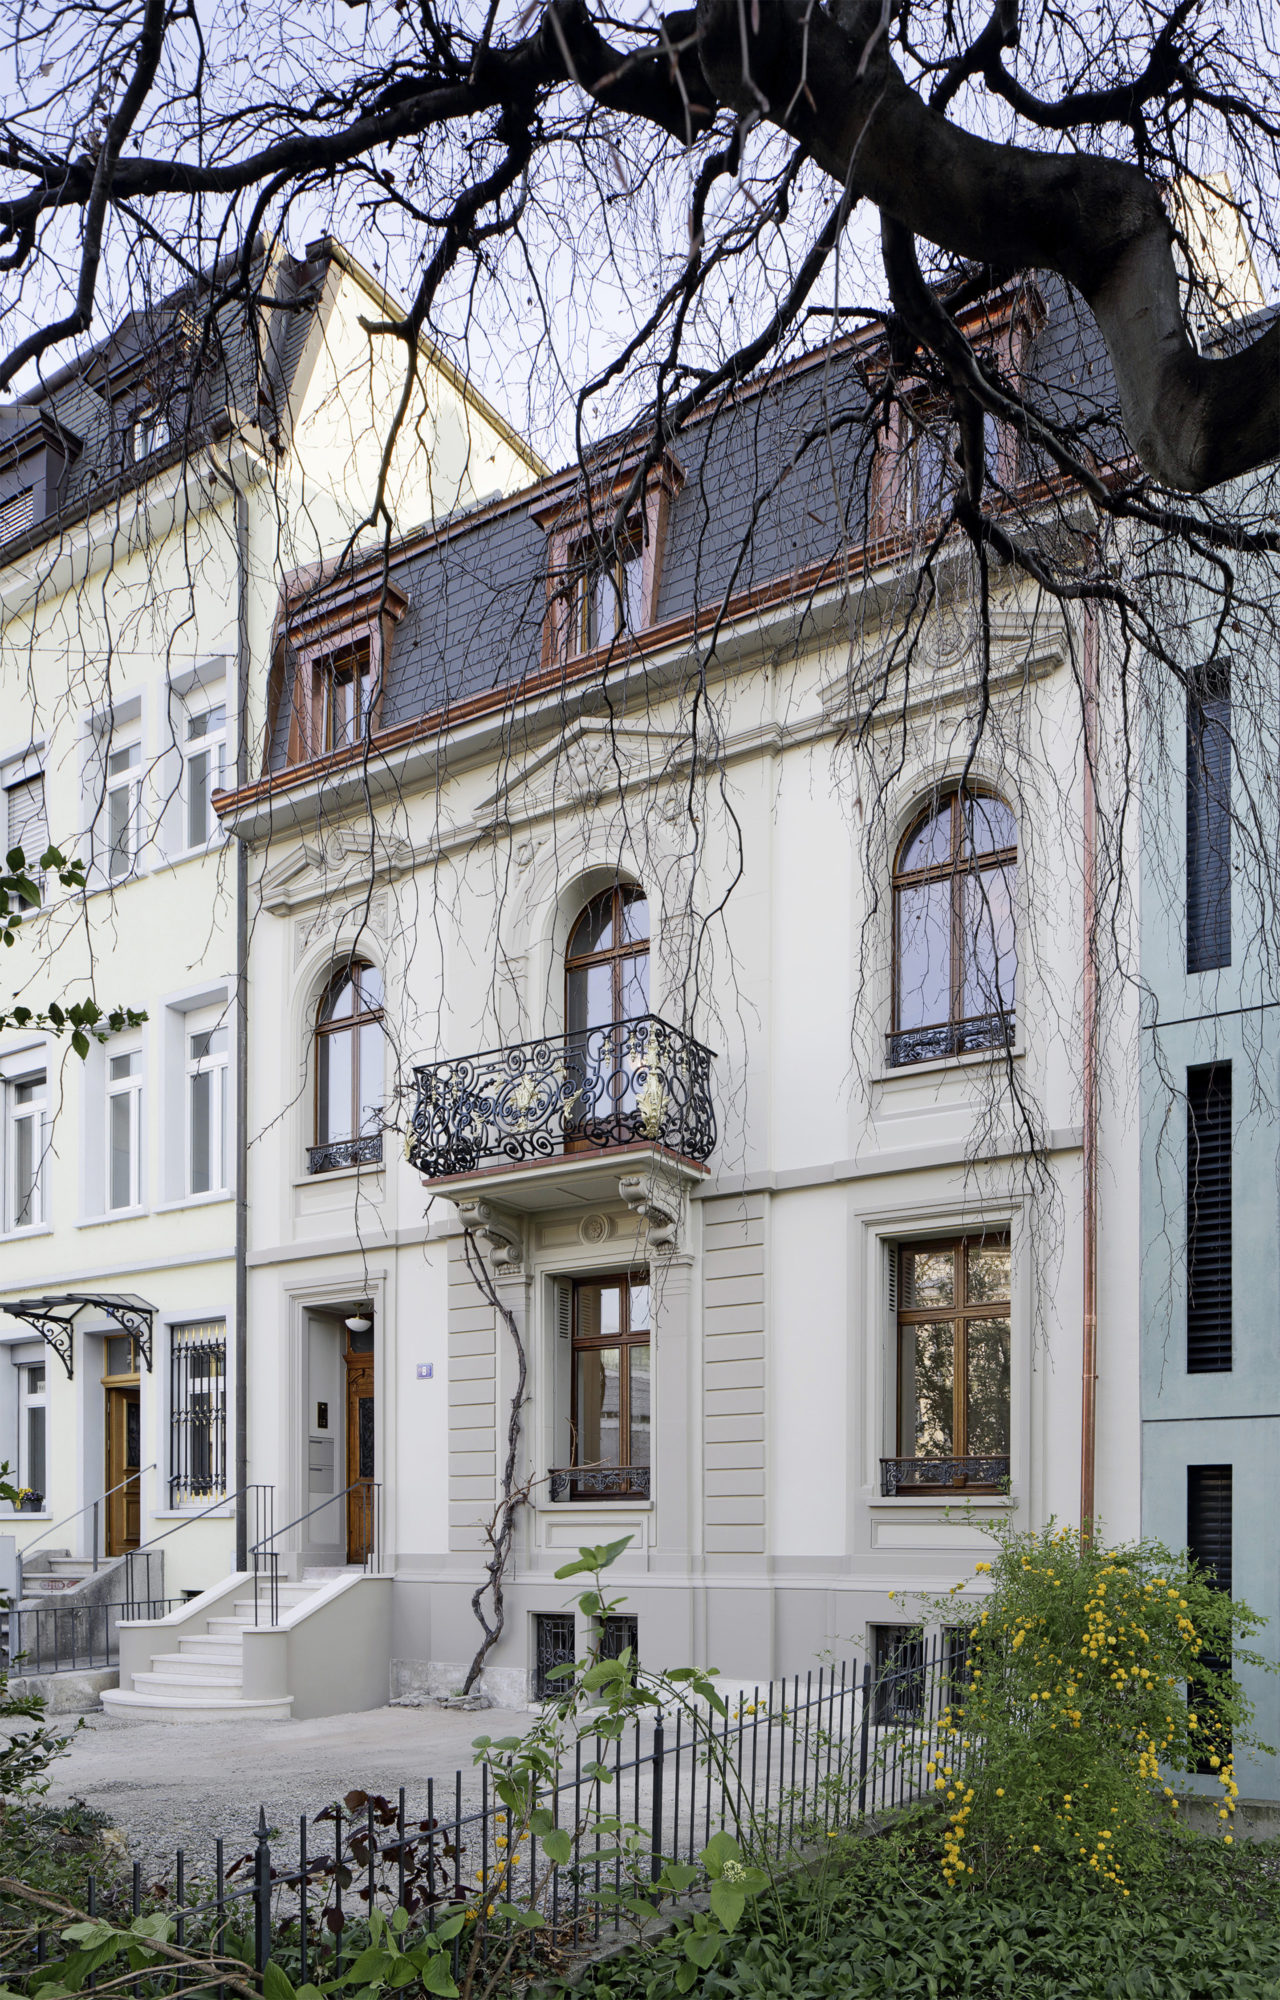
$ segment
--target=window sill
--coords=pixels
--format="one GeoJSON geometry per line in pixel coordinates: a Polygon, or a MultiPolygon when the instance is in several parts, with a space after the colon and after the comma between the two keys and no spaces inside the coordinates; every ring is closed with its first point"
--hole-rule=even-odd
{"type": "Polygon", "coordinates": [[[9,1243],[17,1243],[30,1239],[48,1236],[54,1233],[53,1224],[46,1223],[0,1232],[0,1240],[9,1243]]]}
{"type": "Polygon", "coordinates": [[[157,1204],[152,1212],[156,1214],[168,1214],[188,1209],[209,1207],[227,1203],[234,1199],[232,1190],[224,1189],[219,1191],[185,1196],[157,1204]]]}
{"type": "Polygon", "coordinates": [[[197,1508],[154,1508],[149,1511],[148,1518],[153,1521],[165,1520],[179,1521],[194,1520],[200,1518],[216,1522],[233,1521],[235,1517],[234,1506],[229,1502],[215,1511],[203,1512],[197,1508]]]}
{"type": "Polygon", "coordinates": [[[936,1057],[921,1061],[885,1068],[871,1078],[872,1084],[878,1086],[902,1079],[912,1079],[925,1075],[940,1075],[948,1072],[980,1068],[998,1061],[1022,1061],[1026,1051],[1020,1042],[1010,1047],[999,1046],[955,1056],[936,1057]]]}
{"type": "Polygon", "coordinates": [[[292,1185],[296,1188],[306,1188],[346,1181],[365,1180],[385,1174],[386,1163],[385,1159],[379,1162],[373,1162],[347,1167],[335,1168],[313,1173],[305,1173],[295,1179],[292,1185]]]}
{"type": "Polygon", "coordinates": [[[656,1502],[652,1499],[609,1498],[589,1496],[582,1498],[535,1502],[535,1513],[548,1518],[568,1518],[577,1513],[590,1512],[622,1513],[629,1514],[652,1511],[656,1502]]]}
{"type": "Polygon", "coordinates": [[[140,1205],[89,1216],[78,1220],[74,1226],[79,1229],[96,1227],[121,1221],[140,1218],[149,1215],[152,1211],[146,1206],[140,1205]]]}
{"type": "Polygon", "coordinates": [[[952,1508],[972,1502],[1006,1511],[1013,1507],[1018,1497],[1015,1492],[1003,1492],[992,1489],[949,1487],[940,1485],[931,1492],[917,1491],[886,1495],[877,1487],[865,1490],[867,1506],[872,1509],[908,1510],[952,1508]]]}

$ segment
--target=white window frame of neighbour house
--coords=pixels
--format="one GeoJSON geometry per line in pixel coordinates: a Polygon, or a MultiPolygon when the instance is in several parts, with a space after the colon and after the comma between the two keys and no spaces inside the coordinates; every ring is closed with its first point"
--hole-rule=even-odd
{"type": "Polygon", "coordinates": [[[6,1115],[5,1228],[11,1234],[44,1226],[47,1213],[44,1164],[47,1139],[47,1071],[43,1068],[13,1075],[5,1079],[6,1115]]]}
{"type": "Polygon", "coordinates": [[[184,1191],[190,1198],[224,1193],[227,1189],[228,1085],[230,1036],[226,1008],[184,1018],[184,1191]]]}
{"type": "Polygon", "coordinates": [[[18,1424],[18,1469],[20,1486],[40,1492],[47,1510],[48,1492],[48,1459],[50,1440],[48,1417],[48,1371],[45,1361],[19,1364],[18,1424]],[[32,1451],[33,1419],[39,1420],[40,1446],[38,1454],[32,1451]]]}
{"type": "Polygon", "coordinates": [[[142,1053],[139,1048],[114,1051],[108,1048],[106,1056],[105,1182],[105,1209],[108,1214],[129,1212],[141,1206],[142,1074],[142,1053]],[[115,1173],[117,1138],[123,1134],[127,1145],[126,1167],[122,1184],[126,1199],[115,1200],[118,1185],[115,1173]]]}
{"type": "Polygon", "coordinates": [[[212,793],[223,786],[226,766],[227,723],[225,699],[221,698],[199,709],[185,711],[182,723],[182,755],[183,759],[181,836],[183,850],[191,853],[203,851],[219,833],[219,825],[211,805],[212,793]]]}
{"type": "Polygon", "coordinates": [[[122,882],[137,871],[142,843],[142,755],[140,733],[136,726],[108,733],[103,749],[104,793],[101,809],[103,872],[108,882],[122,882]]]}

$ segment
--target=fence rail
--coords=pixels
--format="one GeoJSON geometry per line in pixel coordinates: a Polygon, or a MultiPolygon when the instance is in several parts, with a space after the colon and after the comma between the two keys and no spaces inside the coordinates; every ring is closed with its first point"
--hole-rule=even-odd
{"type": "MultiPolygon", "coordinates": [[[[933,1792],[945,1712],[963,1684],[964,1666],[954,1633],[913,1643],[909,1658],[885,1671],[838,1665],[734,1694],[724,1716],[686,1708],[628,1728],[628,1743],[581,1734],[538,1800],[572,1841],[568,1860],[551,1861],[537,1835],[520,1840],[485,1766],[427,1786],[411,1810],[404,1786],[393,1800],[359,1792],[297,1823],[296,1839],[272,1828],[264,1806],[248,1838],[219,1837],[203,1866],[177,1849],[167,1905],[178,1926],[178,1940],[241,1953],[261,1970],[273,1956],[286,1958],[296,1982],[325,1977],[344,1930],[365,1925],[371,1911],[407,1910],[412,1929],[429,1930],[453,1910],[495,1900],[539,1905],[557,1951],[591,1946],[622,1930],[619,1901],[625,1893],[648,1895],[668,1860],[695,1865],[714,1833],[726,1826],[753,1859],[774,1865],[826,1835],[874,1822],[933,1792]],[[626,1839],[599,1835],[601,1813],[624,1824],[626,1839]]],[[[134,1866],[133,1909],[141,1910],[141,1862],[134,1866]]]]}
{"type": "Polygon", "coordinates": [[[39,1674],[108,1668],[118,1664],[118,1627],[120,1620],[162,1618],[186,1600],[140,1596],[125,1601],[67,1606],[63,1604],[8,1609],[0,1614],[0,1662],[7,1673],[39,1674]]]}

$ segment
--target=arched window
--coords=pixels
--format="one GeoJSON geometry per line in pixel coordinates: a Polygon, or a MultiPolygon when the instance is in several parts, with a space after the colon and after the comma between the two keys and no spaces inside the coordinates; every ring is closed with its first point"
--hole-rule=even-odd
{"type": "Polygon", "coordinates": [[[383,988],[380,972],[365,962],[349,962],[333,974],[318,1007],[315,1032],[315,1143],[309,1151],[309,1170],[315,1173],[382,1160],[382,1122],[384,1091],[383,988]]]}
{"type": "Polygon", "coordinates": [[[566,957],[566,1026],[571,1034],[645,1016],[649,1010],[649,913],[645,892],[637,886],[619,884],[592,898],[573,926],[566,957]]]}
{"type": "Polygon", "coordinates": [[[1016,993],[1015,886],[1017,853],[1015,820],[1009,808],[994,795],[957,791],[935,798],[912,826],[900,848],[893,880],[894,918],[894,1013],[888,1061],[897,1066],[1012,1043],[1014,1033],[1016,993]]]}

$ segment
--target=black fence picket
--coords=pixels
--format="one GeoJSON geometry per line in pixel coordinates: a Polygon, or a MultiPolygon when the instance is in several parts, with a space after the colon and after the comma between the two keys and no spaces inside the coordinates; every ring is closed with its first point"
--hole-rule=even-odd
{"type": "MultiPolygon", "coordinates": [[[[659,1711],[647,1740],[638,1723],[628,1741],[577,1738],[558,1777],[538,1797],[572,1841],[568,1862],[556,1863],[532,1834],[520,1847],[516,1823],[482,1764],[478,1808],[464,1810],[464,1775],[455,1773],[451,1810],[438,1817],[435,1779],[427,1780],[425,1816],[414,1817],[402,1786],[394,1803],[356,1792],[318,1816],[332,1825],[332,1840],[318,1837],[317,1819],[300,1816],[296,1861],[282,1849],[262,1807],[246,1854],[228,1868],[225,1833],[214,1842],[214,1880],[201,1883],[185,1849],[177,1854],[172,1903],[179,1941],[226,1955],[239,1947],[261,1971],[277,1950],[288,1948],[302,1981],[322,1979],[346,1929],[380,1910],[409,1909],[413,1932],[430,1930],[449,1908],[537,1895],[557,1949],[588,1943],[621,1926],[616,1897],[652,1894],[667,1860],[697,1864],[702,1848],[721,1825],[736,1832],[745,1850],[780,1858],[788,1848],[870,1822],[932,1794],[936,1781],[928,1766],[959,1762],[959,1752],[942,1748],[949,1705],[964,1687],[964,1662],[954,1633],[879,1672],[839,1665],[731,1697],[724,1715],[677,1707],[672,1728],[659,1711]],[[632,1830],[602,1842],[594,1823],[606,1811],[632,1830]]],[[[141,1907],[141,1871],[135,1866],[130,1900],[135,1914],[141,1907]]],[[[42,1932],[33,1940],[33,1964],[45,1962],[48,1945],[42,1932]]],[[[98,1884],[88,1882],[89,1912],[97,1908],[98,1884]]],[[[462,1953],[456,1940],[450,1954],[456,1974],[462,1953]]]]}

